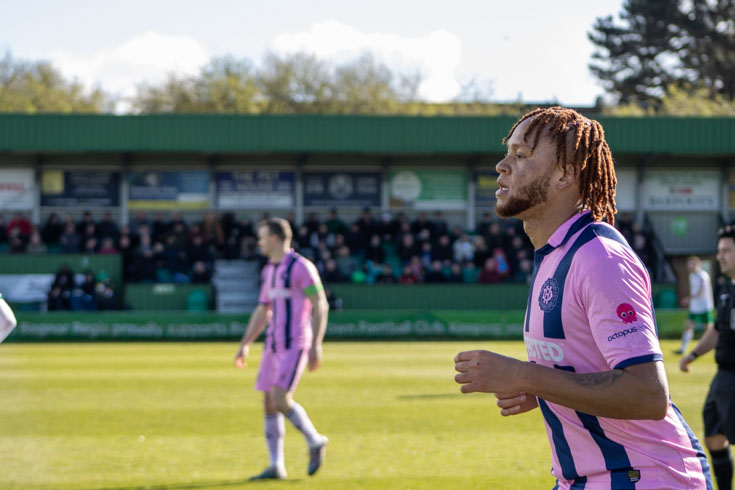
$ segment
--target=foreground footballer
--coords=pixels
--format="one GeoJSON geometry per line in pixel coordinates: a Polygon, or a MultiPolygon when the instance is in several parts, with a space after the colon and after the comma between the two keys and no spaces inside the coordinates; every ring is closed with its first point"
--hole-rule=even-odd
{"type": "Polygon", "coordinates": [[[566,108],[555,107],[529,112],[514,125],[505,141],[508,155],[495,166],[499,174],[496,210],[500,217],[518,217],[535,248],[534,267],[523,333],[529,362],[521,361],[487,351],[460,352],[454,360],[462,393],[483,392],[495,394],[502,416],[517,415],[537,408],[541,409],[553,456],[552,473],[557,480],[556,489],[712,489],[709,466],[698,441],[670,399],[651,301],[651,283],[645,267],[613,225],[616,209],[614,200],[616,181],[612,157],[600,124],[566,108]]]}

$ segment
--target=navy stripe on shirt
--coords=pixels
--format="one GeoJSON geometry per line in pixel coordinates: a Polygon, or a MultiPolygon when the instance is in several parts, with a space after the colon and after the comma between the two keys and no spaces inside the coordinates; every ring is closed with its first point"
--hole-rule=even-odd
{"type": "MultiPolygon", "coordinates": [[[[285,305],[285,313],[284,334],[285,348],[287,351],[290,347],[291,339],[292,304],[290,296],[287,296],[284,301],[285,305]]],[[[284,278],[284,289],[288,290],[290,288],[291,278],[291,272],[294,265],[298,261],[298,257],[295,253],[286,270],[284,278]]]]}

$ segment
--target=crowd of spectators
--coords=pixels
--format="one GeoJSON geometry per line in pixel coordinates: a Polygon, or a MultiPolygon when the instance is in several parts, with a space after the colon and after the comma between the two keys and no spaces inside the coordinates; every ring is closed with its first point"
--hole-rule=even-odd
{"type": "Polygon", "coordinates": [[[65,263],[57,272],[48,294],[47,305],[48,310],[65,310],[80,311],[115,310],[120,308],[119,296],[115,287],[105,272],[100,270],[96,276],[90,269],[78,274],[74,273],[68,263],[65,263]]]}
{"type": "MultiPolygon", "coordinates": [[[[288,217],[294,231],[294,248],[315,263],[327,284],[345,282],[377,284],[462,283],[528,283],[533,270],[533,248],[518,220],[499,220],[488,212],[484,213],[472,235],[458,225],[450,226],[440,210],[430,216],[422,211],[412,220],[402,211],[394,215],[385,212],[377,218],[366,207],[355,221],[345,222],[334,208],[324,220],[316,213],[310,213],[302,224],[295,225],[292,214],[288,217]]],[[[256,225],[247,218],[236,219],[234,213],[207,212],[201,221],[188,222],[178,213],[155,213],[151,219],[145,211],[137,211],[128,225],[119,226],[109,212],[96,222],[88,211],[77,222],[69,215],[51,214],[42,226],[36,227],[21,213],[17,213],[7,224],[0,215],[0,244],[10,253],[34,254],[51,252],[74,253],[120,254],[123,267],[123,280],[129,282],[209,283],[216,258],[232,259],[257,257],[256,225]]],[[[628,215],[622,214],[615,223],[645,264],[650,264],[655,258],[650,235],[628,215]]]]}

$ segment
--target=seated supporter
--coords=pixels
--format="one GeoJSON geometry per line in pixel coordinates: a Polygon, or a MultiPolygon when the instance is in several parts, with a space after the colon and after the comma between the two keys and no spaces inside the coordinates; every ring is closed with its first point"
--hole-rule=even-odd
{"type": "Polygon", "coordinates": [[[359,269],[359,265],[356,259],[350,255],[350,250],[345,245],[337,250],[337,256],[335,260],[339,273],[344,280],[349,280],[354,272],[359,269]]]}
{"type": "Polygon", "coordinates": [[[115,254],[119,251],[115,248],[113,239],[109,237],[103,239],[100,247],[97,252],[100,254],[115,254]]]}
{"type": "Polygon", "coordinates": [[[56,213],[51,213],[47,219],[41,231],[41,240],[47,245],[57,245],[64,230],[64,227],[58,214],[56,213]]]}
{"type": "Polygon", "coordinates": [[[415,284],[419,282],[419,278],[416,277],[412,268],[410,265],[405,265],[403,268],[402,273],[399,279],[400,284],[406,285],[410,285],[415,284]]]}
{"type": "Polygon", "coordinates": [[[338,269],[336,262],[332,259],[327,259],[324,265],[324,270],[322,276],[324,283],[328,284],[335,283],[345,282],[349,279],[341,275],[338,269]]]}
{"type": "Polygon", "coordinates": [[[376,234],[371,237],[370,242],[367,247],[365,253],[365,260],[368,260],[376,264],[382,264],[385,260],[385,254],[383,250],[381,238],[376,234]]]}
{"type": "Polygon", "coordinates": [[[65,225],[64,230],[59,240],[61,252],[68,254],[79,253],[81,241],[80,235],[76,233],[73,223],[67,223],[65,225]]]}
{"type": "Polygon", "coordinates": [[[100,310],[114,310],[119,309],[119,299],[115,289],[109,278],[107,278],[97,284],[96,291],[96,301],[97,305],[100,310]]]}
{"type": "Polygon", "coordinates": [[[20,228],[16,227],[11,229],[8,233],[8,246],[9,244],[8,253],[24,253],[26,250],[26,241],[21,233],[20,228]]]}
{"type": "Polygon", "coordinates": [[[192,283],[201,284],[209,283],[211,280],[211,273],[205,262],[201,261],[197,261],[192,265],[191,280],[192,283]]]}
{"type": "Polygon", "coordinates": [[[374,280],[375,284],[396,284],[397,281],[392,269],[389,265],[386,264],[382,266],[382,270],[380,274],[376,276],[374,280]]]}
{"type": "Polygon", "coordinates": [[[42,254],[47,252],[47,247],[42,241],[40,233],[34,229],[30,236],[29,242],[26,248],[26,252],[30,254],[42,254]]]}
{"type": "Polygon", "coordinates": [[[425,283],[443,283],[447,282],[447,278],[444,273],[443,270],[442,262],[438,260],[434,260],[431,264],[430,268],[426,274],[425,279],[425,283]]]}
{"type": "Polygon", "coordinates": [[[495,259],[491,257],[486,259],[483,267],[479,274],[477,281],[483,284],[491,284],[500,283],[503,279],[503,275],[498,271],[497,264],[495,259]]]}
{"type": "Polygon", "coordinates": [[[72,290],[70,301],[72,311],[77,311],[84,310],[93,311],[98,309],[96,297],[96,282],[93,273],[90,271],[86,271],[80,284],[72,290]]]}

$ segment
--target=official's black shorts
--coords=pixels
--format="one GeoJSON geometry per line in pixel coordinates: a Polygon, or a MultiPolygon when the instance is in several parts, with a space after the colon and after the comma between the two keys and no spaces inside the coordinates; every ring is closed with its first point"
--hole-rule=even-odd
{"type": "Polygon", "coordinates": [[[708,437],[719,434],[724,435],[731,443],[735,443],[735,371],[728,371],[719,369],[712,381],[705,403],[703,413],[705,436],[708,437]]]}

